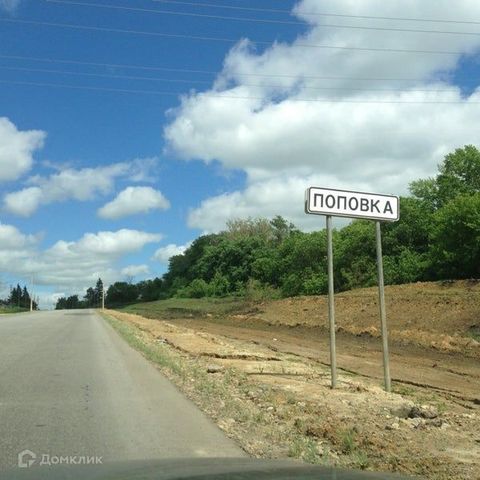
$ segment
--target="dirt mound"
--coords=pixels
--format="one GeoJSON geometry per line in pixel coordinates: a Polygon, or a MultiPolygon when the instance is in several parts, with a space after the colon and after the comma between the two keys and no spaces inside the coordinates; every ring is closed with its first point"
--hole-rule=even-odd
{"type": "MultiPolygon", "coordinates": [[[[396,286],[387,286],[385,292],[389,335],[391,340],[403,343],[410,343],[445,351],[459,352],[475,356],[480,355],[479,317],[480,295],[480,282],[475,280],[447,282],[421,283],[396,286]]],[[[315,296],[313,297],[299,297],[261,303],[255,313],[241,316],[243,322],[261,321],[271,325],[284,325],[292,327],[318,327],[327,329],[328,321],[327,296],[315,296]]],[[[380,327],[378,305],[378,290],[374,287],[341,293],[335,296],[336,321],[338,330],[358,336],[380,337],[380,327]]]]}

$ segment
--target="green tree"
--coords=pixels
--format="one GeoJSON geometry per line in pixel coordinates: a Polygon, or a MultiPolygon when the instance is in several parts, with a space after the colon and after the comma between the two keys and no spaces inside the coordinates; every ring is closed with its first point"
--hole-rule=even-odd
{"type": "Polygon", "coordinates": [[[103,286],[103,281],[99,278],[96,283],[95,290],[94,288],[94,293],[95,301],[97,305],[100,305],[102,300],[104,285],[103,286]]]}
{"type": "Polygon", "coordinates": [[[21,298],[21,306],[22,306],[26,308],[30,308],[30,295],[26,287],[27,286],[24,286],[22,291],[21,298]]]}
{"type": "Polygon", "coordinates": [[[468,145],[463,148],[459,148],[445,156],[444,160],[439,167],[439,173],[435,178],[423,179],[415,181],[410,184],[410,191],[416,197],[425,201],[434,209],[440,208],[459,195],[471,194],[480,192],[480,151],[474,146],[468,145]]]}
{"type": "Polygon", "coordinates": [[[430,265],[430,260],[428,254],[417,252],[406,247],[395,255],[389,256],[384,256],[384,272],[385,284],[397,284],[410,283],[425,279],[428,270],[430,265]]]}
{"type": "Polygon", "coordinates": [[[239,240],[247,238],[256,238],[264,242],[267,242],[272,240],[274,236],[274,229],[271,223],[267,219],[261,218],[235,219],[227,221],[227,229],[224,236],[231,240],[239,240]]]}
{"type": "Polygon", "coordinates": [[[157,277],[156,279],[142,281],[137,284],[138,293],[141,301],[147,302],[161,299],[167,296],[166,292],[165,283],[162,279],[157,277]]]}
{"type": "Polygon", "coordinates": [[[274,242],[278,245],[287,238],[293,233],[298,233],[298,230],[293,223],[287,221],[281,216],[277,215],[270,221],[270,225],[273,230],[273,238],[274,242]]]}
{"type": "Polygon", "coordinates": [[[356,288],[375,285],[376,281],[376,253],[375,226],[374,222],[362,220],[355,220],[338,232],[334,232],[334,262],[335,284],[336,290],[348,290],[356,288]]]}
{"type": "MultiPolygon", "coordinates": [[[[410,192],[415,198],[420,200],[424,202],[432,212],[438,208],[439,200],[438,190],[438,186],[435,178],[428,178],[426,179],[419,179],[414,181],[410,183],[409,188],[410,192]]],[[[401,208],[401,219],[404,213],[401,208]]]]}
{"type": "Polygon", "coordinates": [[[25,300],[23,296],[24,291],[20,285],[18,283],[16,287],[11,287],[10,292],[10,294],[8,300],[8,304],[14,306],[21,307],[25,307],[25,300]]]}
{"type": "Polygon", "coordinates": [[[406,248],[421,253],[427,252],[429,248],[429,240],[433,225],[434,219],[434,213],[426,201],[411,197],[400,197],[400,207],[401,215],[399,221],[395,222],[385,222],[382,226],[382,237],[383,251],[385,255],[395,255],[399,254],[406,248]]]}
{"type": "Polygon", "coordinates": [[[138,300],[138,290],[137,285],[126,283],[128,282],[116,282],[109,287],[107,292],[105,301],[106,305],[113,306],[125,304],[132,303],[138,300]]]}
{"type": "Polygon", "coordinates": [[[326,232],[323,230],[319,232],[305,233],[298,232],[286,238],[278,248],[277,267],[280,278],[280,288],[284,296],[291,296],[307,294],[321,289],[321,277],[326,270],[326,232]]]}
{"type": "Polygon", "coordinates": [[[213,278],[209,284],[209,290],[212,296],[218,297],[222,297],[226,296],[230,293],[231,289],[231,284],[227,277],[223,275],[219,272],[216,272],[213,278]]]}
{"type": "Polygon", "coordinates": [[[192,281],[189,285],[177,291],[177,296],[181,297],[196,298],[201,298],[205,297],[209,295],[209,285],[202,279],[197,278],[192,281]]]}
{"type": "Polygon", "coordinates": [[[84,300],[87,307],[91,308],[95,306],[96,300],[96,293],[94,288],[90,287],[89,287],[86,292],[84,296],[84,300]]]}
{"type": "Polygon", "coordinates": [[[57,299],[57,300],[55,308],[57,310],[62,310],[67,308],[67,298],[65,297],[61,297],[57,299]]]}
{"type": "Polygon", "coordinates": [[[455,152],[447,155],[443,163],[439,168],[439,173],[436,178],[436,182],[438,186],[438,195],[440,206],[445,205],[459,195],[467,195],[480,192],[480,151],[475,147],[471,145],[467,145],[462,149],[456,149],[455,152]]]}
{"type": "Polygon", "coordinates": [[[461,278],[480,277],[480,192],[472,195],[459,195],[436,212],[435,223],[432,234],[433,247],[431,253],[431,260],[439,278],[461,278]]]}

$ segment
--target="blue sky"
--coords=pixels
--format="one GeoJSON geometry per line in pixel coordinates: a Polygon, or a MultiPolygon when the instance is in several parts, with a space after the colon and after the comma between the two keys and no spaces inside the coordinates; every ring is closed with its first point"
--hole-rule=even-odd
{"type": "Polygon", "coordinates": [[[378,0],[359,2],[325,0],[283,1],[213,0],[190,5],[181,2],[84,0],[90,4],[133,8],[126,10],[38,0],[0,0],[0,141],[2,206],[0,240],[3,292],[14,282],[26,283],[33,272],[44,308],[60,295],[84,290],[98,274],[108,282],[134,276],[136,281],[164,273],[169,254],[178,252],[200,233],[221,230],[229,218],[282,214],[308,231],[320,227],[318,218],[305,218],[302,199],[305,188],[313,184],[405,194],[410,180],[433,174],[444,154],[459,146],[477,141],[478,102],[477,91],[479,36],[459,34],[478,30],[478,25],[463,24],[462,20],[480,19],[480,8],[466,0],[457,2],[453,24],[425,22],[418,19],[453,19],[449,1],[413,1],[386,5],[378,0]],[[275,20],[287,23],[267,23],[167,14],[171,12],[275,20]],[[161,34],[224,38],[233,42],[166,37],[161,34]],[[357,16],[413,17],[414,21],[361,18],[357,16]],[[398,31],[394,29],[450,30],[449,34],[398,31]],[[357,51],[358,47],[405,50],[409,52],[357,51]],[[116,199],[106,215],[98,211],[116,199]],[[388,28],[384,30],[355,29],[351,26],[388,28]],[[323,16],[319,13],[347,14],[353,17],[323,16]],[[213,8],[204,3],[243,8],[213,8]],[[295,7],[294,14],[269,11],[273,9],[290,11],[295,7]],[[348,50],[319,47],[353,46],[348,50]]]}

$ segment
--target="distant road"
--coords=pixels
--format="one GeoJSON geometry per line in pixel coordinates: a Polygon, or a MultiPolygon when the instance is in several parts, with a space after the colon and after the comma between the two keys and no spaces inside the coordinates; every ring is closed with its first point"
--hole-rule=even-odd
{"type": "Polygon", "coordinates": [[[231,441],[144,358],[125,343],[108,324],[93,311],[76,310],[0,316],[0,470],[16,466],[18,453],[26,449],[40,455],[61,456],[68,455],[103,456],[103,463],[119,460],[172,458],[177,457],[238,457],[246,455],[231,441]]]}

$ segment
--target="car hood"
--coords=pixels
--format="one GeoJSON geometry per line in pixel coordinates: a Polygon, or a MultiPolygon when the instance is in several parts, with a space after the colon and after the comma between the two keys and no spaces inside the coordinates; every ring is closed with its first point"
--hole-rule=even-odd
{"type": "Polygon", "coordinates": [[[284,480],[288,479],[303,480],[381,480],[405,480],[413,478],[394,474],[376,473],[365,471],[345,470],[305,464],[287,460],[265,460],[242,458],[184,458],[178,459],[118,462],[107,463],[103,465],[80,465],[39,466],[28,469],[17,468],[6,472],[0,472],[0,478],[11,480],[159,480],[191,479],[200,480],[248,480],[252,479],[267,480],[284,480]]]}

